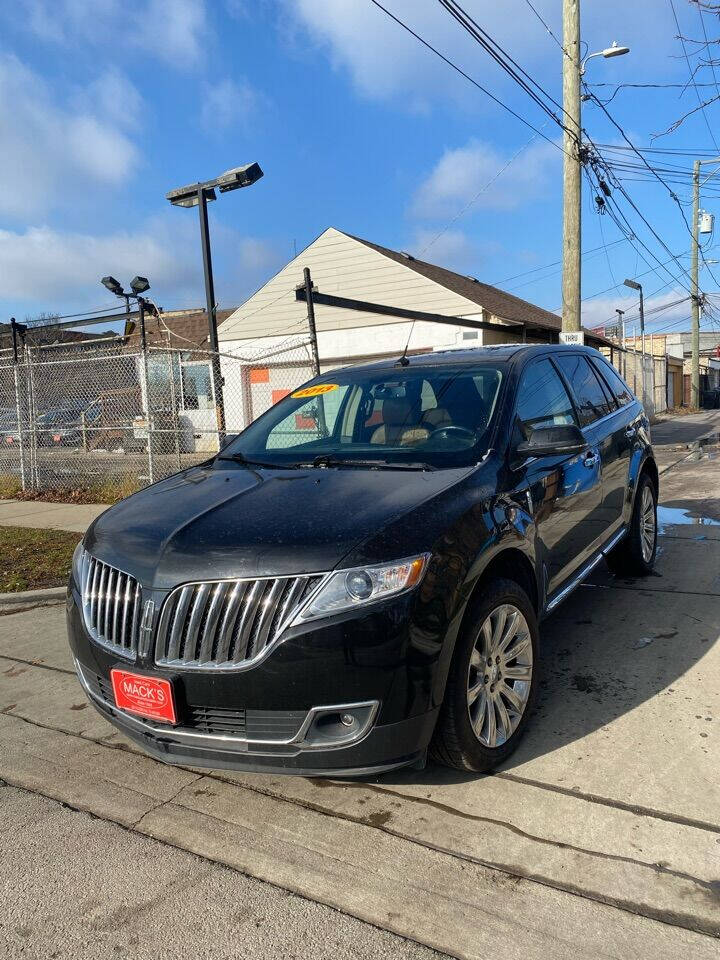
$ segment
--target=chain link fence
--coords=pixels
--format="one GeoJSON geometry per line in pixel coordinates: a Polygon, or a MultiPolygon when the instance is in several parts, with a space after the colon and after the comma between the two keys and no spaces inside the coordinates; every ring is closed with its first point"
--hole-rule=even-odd
{"type": "Polygon", "coordinates": [[[239,355],[153,346],[144,350],[115,337],[107,340],[24,348],[15,360],[12,350],[0,352],[0,495],[10,495],[13,490],[56,491],[88,490],[102,500],[114,499],[212,456],[219,448],[221,437],[219,411],[224,407],[225,435],[237,433],[273,404],[313,375],[309,343],[295,337],[259,354],[239,355]],[[216,384],[218,368],[222,383],[216,384]]]}
{"type": "MultiPolygon", "coordinates": [[[[314,375],[309,341],[295,336],[255,354],[212,353],[192,347],[187,350],[155,345],[145,348],[114,336],[106,339],[46,346],[25,346],[15,359],[13,350],[0,350],[0,496],[11,496],[19,490],[62,493],[80,490],[101,502],[110,501],[212,456],[219,450],[223,415],[226,437],[239,432],[276,402],[314,375]]],[[[638,350],[603,349],[652,416],[666,409],[667,363],[664,357],[643,356],[638,350]]]]}
{"type": "Polygon", "coordinates": [[[616,368],[633,392],[641,401],[650,419],[667,410],[667,388],[668,364],[665,356],[644,354],[640,351],[618,348],[605,348],[601,351],[616,368]]]}

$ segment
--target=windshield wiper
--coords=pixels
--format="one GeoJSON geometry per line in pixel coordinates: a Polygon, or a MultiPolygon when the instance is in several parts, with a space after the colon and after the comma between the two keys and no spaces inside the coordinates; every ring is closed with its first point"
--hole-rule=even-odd
{"type": "Polygon", "coordinates": [[[379,469],[417,470],[429,471],[436,470],[434,466],[424,462],[394,462],[386,460],[345,458],[340,457],[330,454],[323,454],[315,457],[312,461],[296,464],[300,466],[325,467],[361,467],[379,469]]]}
{"type": "Polygon", "coordinates": [[[219,460],[238,462],[243,465],[271,469],[296,469],[299,465],[293,462],[285,464],[268,462],[247,458],[243,453],[239,453],[220,455],[216,458],[219,460]]]}

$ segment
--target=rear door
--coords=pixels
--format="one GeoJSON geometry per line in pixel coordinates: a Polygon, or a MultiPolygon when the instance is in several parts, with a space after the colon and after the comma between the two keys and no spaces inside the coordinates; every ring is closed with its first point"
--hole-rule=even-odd
{"type": "Polygon", "coordinates": [[[627,442],[623,434],[625,428],[622,412],[618,410],[614,398],[587,356],[583,354],[570,354],[562,352],[555,357],[558,367],[565,378],[575,400],[584,434],[588,442],[599,453],[602,494],[595,515],[594,527],[597,533],[598,545],[609,536],[621,521],[623,491],[627,467],[627,442]]]}
{"type": "Polygon", "coordinates": [[[545,569],[547,593],[552,593],[587,557],[599,535],[597,516],[601,503],[600,458],[597,449],[591,448],[579,455],[520,459],[513,451],[521,441],[529,438],[534,430],[542,427],[567,424],[579,424],[579,418],[566,386],[549,357],[530,362],[523,372],[516,397],[511,459],[515,487],[512,498],[528,509],[535,523],[537,546],[545,569]]]}
{"type": "Polygon", "coordinates": [[[631,462],[634,451],[641,441],[638,435],[638,422],[642,415],[641,409],[628,387],[614,368],[606,360],[593,357],[591,363],[612,395],[617,409],[611,420],[616,457],[612,477],[603,476],[603,490],[604,508],[608,513],[614,526],[618,526],[623,519],[624,509],[631,489],[630,476],[631,462]]]}

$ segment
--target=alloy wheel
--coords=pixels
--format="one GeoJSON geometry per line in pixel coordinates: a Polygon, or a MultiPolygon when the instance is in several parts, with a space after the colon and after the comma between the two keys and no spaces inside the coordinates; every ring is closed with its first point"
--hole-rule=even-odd
{"type": "Polygon", "coordinates": [[[643,559],[647,564],[651,561],[655,547],[656,529],[656,515],[654,498],[650,486],[646,485],[643,488],[640,509],[640,523],[641,545],[643,559]]]}
{"type": "Polygon", "coordinates": [[[516,730],[524,713],[530,696],[533,665],[533,652],[531,635],[526,619],[520,610],[512,604],[504,603],[493,609],[481,626],[472,651],[468,672],[467,701],[470,720],[475,735],[485,747],[496,748],[505,743],[516,730]]]}

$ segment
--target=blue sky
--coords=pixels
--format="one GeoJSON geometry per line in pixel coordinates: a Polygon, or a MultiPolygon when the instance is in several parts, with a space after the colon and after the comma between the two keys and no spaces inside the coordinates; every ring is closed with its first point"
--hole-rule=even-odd
{"type": "MultiPolygon", "coordinates": [[[[97,280],[108,272],[126,282],[137,272],[150,277],[154,298],[168,310],[203,303],[196,211],[172,209],[163,198],[167,190],[253,159],[261,163],[266,177],[251,189],[226,195],[210,208],[217,293],[221,306],[234,306],[330,224],[499,285],[552,310],[560,305],[559,267],[500,282],[560,259],[561,152],[496,106],[391,22],[367,0],[19,0],[0,12],[0,271],[0,318],[54,311],[64,314],[112,304],[97,280]]],[[[633,48],[630,57],[591,60],[586,75],[590,82],[683,83],[689,78],[669,0],[583,0],[583,35],[591,51],[617,41],[633,48]]],[[[609,244],[583,261],[584,323],[594,325],[613,316],[616,305],[632,311],[634,299],[623,287],[592,296],[640,273],[652,305],[663,306],[688,294],[660,270],[652,272],[608,217],[599,218],[585,187],[584,250],[609,244]]],[[[556,142],[560,131],[507,79],[434,0],[387,0],[385,5],[556,142]]],[[[466,0],[465,7],[553,96],[560,100],[561,51],[524,0],[466,0]]],[[[644,145],[697,103],[693,89],[621,89],[608,108],[635,143],[644,145]]],[[[660,184],[626,182],[627,190],[671,250],[689,261],[689,235],[677,207],[660,184]]],[[[708,128],[700,112],[654,145],[686,150],[714,148],[708,128]]],[[[595,104],[585,104],[584,125],[595,143],[623,142],[595,104]]],[[[673,0],[685,36],[701,36],[700,12],[689,0],[673,0]]],[[[532,0],[556,36],[561,36],[560,0],[532,0]]],[[[687,302],[657,315],[655,327],[680,329],[690,309],[687,302]]],[[[630,210],[633,226],[662,262],[670,258],[630,210]]],[[[704,23],[710,37],[720,34],[717,15],[706,14],[704,23]]],[[[718,103],[705,109],[711,128],[720,116],[718,103]]],[[[718,289],[704,270],[700,287],[718,289]]],[[[678,198],[687,201],[690,188],[677,185],[678,198]]],[[[710,83],[714,77],[704,68],[696,79],[710,83]]],[[[717,94],[715,87],[700,87],[703,98],[717,94]]],[[[719,199],[708,196],[704,206],[711,211],[719,199]]]]}

